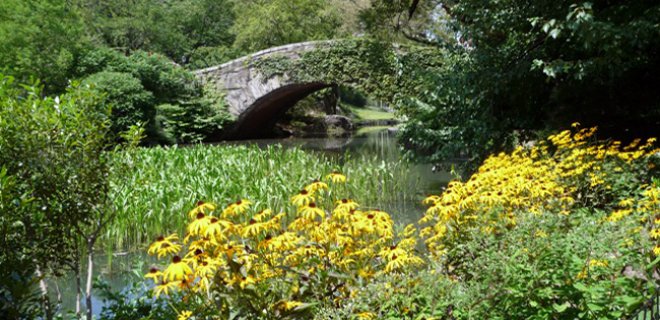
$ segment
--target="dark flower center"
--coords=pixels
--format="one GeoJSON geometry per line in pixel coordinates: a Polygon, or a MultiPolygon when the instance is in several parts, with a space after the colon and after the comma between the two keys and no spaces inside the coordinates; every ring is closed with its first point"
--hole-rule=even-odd
{"type": "Polygon", "coordinates": [[[199,212],[196,216],[197,219],[203,219],[205,216],[205,214],[201,212],[199,212]]]}
{"type": "Polygon", "coordinates": [[[172,258],[172,262],[175,263],[177,263],[181,262],[181,258],[179,256],[175,256],[172,258]]]}
{"type": "Polygon", "coordinates": [[[196,203],[197,206],[201,206],[205,204],[203,201],[199,201],[196,203]]]}
{"type": "Polygon", "coordinates": [[[217,218],[213,218],[209,221],[212,223],[217,223],[218,221],[218,219],[217,218]]]}
{"type": "Polygon", "coordinates": [[[200,249],[196,249],[194,253],[195,256],[201,255],[203,252],[204,251],[200,249]]]}
{"type": "Polygon", "coordinates": [[[309,204],[309,207],[312,208],[316,208],[316,204],[313,202],[309,204]]]}
{"type": "Polygon", "coordinates": [[[347,199],[342,199],[341,202],[345,204],[349,202],[348,201],[347,199]]]}
{"type": "Polygon", "coordinates": [[[152,273],[153,274],[158,272],[159,270],[158,268],[154,267],[152,267],[149,272],[150,273],[152,273]]]}
{"type": "Polygon", "coordinates": [[[307,195],[308,193],[308,191],[304,189],[300,191],[300,194],[303,195],[307,195]]]}
{"type": "Polygon", "coordinates": [[[159,236],[156,240],[157,242],[161,242],[165,240],[164,236],[160,235],[162,236],[159,236]]]}

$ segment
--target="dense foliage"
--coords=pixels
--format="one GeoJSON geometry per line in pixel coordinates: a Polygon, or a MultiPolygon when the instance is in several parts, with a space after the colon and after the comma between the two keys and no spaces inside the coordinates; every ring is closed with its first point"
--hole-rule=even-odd
{"type": "Polygon", "coordinates": [[[272,1],[256,0],[242,1],[237,7],[237,15],[242,19],[238,19],[233,27],[236,34],[236,46],[247,52],[252,52],[280,45],[313,40],[331,39],[335,36],[341,23],[341,19],[336,8],[330,6],[328,0],[276,0],[272,1]]]}
{"type": "MultiPolygon", "coordinates": [[[[430,16],[448,16],[447,30],[452,30],[455,40],[434,44],[452,49],[446,58],[447,66],[443,72],[429,74],[426,82],[427,94],[413,97],[402,110],[411,120],[404,126],[403,139],[438,159],[458,155],[482,156],[489,151],[511,147],[516,139],[534,139],[538,130],[555,129],[576,120],[586,124],[601,125],[601,134],[628,139],[635,136],[648,136],[657,132],[660,119],[660,97],[654,88],[658,86],[660,37],[660,5],[654,1],[639,0],[622,2],[600,1],[577,3],[570,1],[536,1],[521,5],[508,1],[489,2],[486,6],[482,1],[419,1],[427,9],[414,12],[409,24],[414,25],[430,16]]],[[[407,17],[411,1],[395,1],[376,6],[373,13],[388,21],[402,14],[407,17]]],[[[422,38],[424,43],[433,43],[443,38],[432,33],[422,38]]],[[[400,32],[412,29],[401,25],[400,32]]]]}
{"type": "MultiPolygon", "coordinates": [[[[33,314],[34,310],[19,303],[31,301],[29,291],[35,282],[44,280],[43,276],[51,273],[60,274],[78,264],[80,231],[93,223],[97,212],[106,210],[103,205],[108,185],[109,162],[106,151],[112,139],[109,129],[109,118],[108,109],[94,93],[85,87],[71,87],[66,94],[53,98],[42,98],[39,86],[19,85],[12,77],[0,76],[0,194],[1,243],[6,248],[0,256],[1,295],[0,314],[13,318],[33,314]]],[[[41,310],[45,310],[47,316],[53,316],[46,299],[41,310]]]]}

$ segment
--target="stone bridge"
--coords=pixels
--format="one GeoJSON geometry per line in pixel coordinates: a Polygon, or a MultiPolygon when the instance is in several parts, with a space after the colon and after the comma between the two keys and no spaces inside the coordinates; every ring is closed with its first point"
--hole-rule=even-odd
{"type": "Polygon", "coordinates": [[[226,93],[225,99],[231,113],[237,120],[233,127],[227,130],[225,139],[244,139],[264,137],[272,133],[272,129],[277,120],[291,107],[295,105],[299,100],[316,91],[332,86],[334,84],[319,82],[295,83],[286,74],[274,75],[270,77],[264,76],[254,65],[254,61],[271,56],[281,56],[293,59],[299,58],[301,53],[331,45],[332,41],[315,41],[292,44],[271,48],[217,66],[195,71],[196,77],[203,83],[212,84],[218,91],[226,93]]]}

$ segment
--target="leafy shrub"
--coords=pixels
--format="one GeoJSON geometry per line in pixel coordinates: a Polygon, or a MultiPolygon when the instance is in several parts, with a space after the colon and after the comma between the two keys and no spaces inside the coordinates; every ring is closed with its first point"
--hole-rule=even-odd
{"type": "Polygon", "coordinates": [[[193,143],[205,141],[219,141],[222,130],[227,123],[234,119],[229,113],[223,95],[216,94],[211,90],[204,90],[201,97],[192,99],[178,104],[165,104],[157,106],[158,119],[162,126],[165,133],[180,143],[193,143]]]}
{"type": "Polygon", "coordinates": [[[572,132],[568,130],[552,136],[527,149],[521,147],[509,154],[502,153],[489,157],[469,180],[451,182],[442,195],[429,197],[425,200],[430,206],[420,223],[429,226],[421,230],[430,253],[441,263],[444,276],[457,281],[460,290],[465,292],[463,299],[454,302],[453,315],[458,318],[527,319],[567,318],[588,319],[594,318],[619,319],[641,303],[646,293],[653,293],[655,287],[653,277],[660,252],[657,242],[660,186],[650,180],[657,175],[658,149],[654,149],[655,138],[645,142],[637,140],[624,147],[620,142],[599,142],[594,139],[596,127],[572,132]]]}
{"type": "Polygon", "coordinates": [[[660,184],[657,179],[659,158],[654,139],[637,140],[624,147],[620,142],[595,141],[596,128],[560,132],[533,146],[490,156],[466,182],[452,181],[441,195],[428,197],[425,201],[430,207],[420,223],[424,227],[420,232],[427,245],[430,262],[428,268],[420,272],[392,276],[362,288],[350,302],[338,309],[327,307],[320,312],[319,317],[399,319],[443,318],[462,319],[622,319],[633,313],[649,295],[656,294],[656,277],[660,253],[660,184]]]}
{"type": "Polygon", "coordinates": [[[112,107],[112,131],[116,134],[127,130],[132,126],[139,124],[146,124],[147,132],[152,137],[157,134],[155,101],[153,95],[142,86],[140,80],[127,73],[123,73],[103,71],[92,75],[86,78],[83,83],[91,86],[100,94],[104,95],[104,103],[112,107]]]}
{"type": "MultiPolygon", "coordinates": [[[[73,86],[63,95],[56,97],[43,97],[40,86],[15,84],[13,78],[0,75],[0,162],[2,166],[0,177],[0,243],[10,249],[0,254],[0,270],[2,299],[9,300],[7,306],[22,313],[27,312],[23,317],[31,318],[33,298],[30,291],[34,282],[45,281],[42,277],[61,274],[78,263],[82,230],[91,225],[98,213],[103,211],[109,176],[109,112],[96,92],[84,87],[73,86]]],[[[45,295],[40,310],[45,311],[44,318],[52,318],[52,313],[45,295]]]]}

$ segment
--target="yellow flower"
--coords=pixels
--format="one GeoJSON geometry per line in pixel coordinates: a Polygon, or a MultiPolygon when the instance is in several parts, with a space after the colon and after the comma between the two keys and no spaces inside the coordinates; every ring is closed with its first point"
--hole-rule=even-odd
{"type": "Polygon", "coordinates": [[[312,202],[314,202],[314,198],[311,194],[307,189],[302,189],[299,193],[291,198],[291,202],[295,205],[301,207],[301,206],[305,206],[312,202]]]}
{"type": "Polygon", "coordinates": [[[177,320],[185,320],[189,319],[192,315],[192,312],[190,311],[182,311],[178,316],[177,320]]]}
{"type": "Polygon", "coordinates": [[[177,282],[161,282],[160,284],[154,287],[154,297],[158,297],[162,294],[169,295],[169,293],[174,291],[174,290],[177,286],[177,282]]]}
{"type": "Polygon", "coordinates": [[[252,219],[251,219],[246,226],[245,225],[242,229],[241,235],[246,238],[256,236],[260,234],[266,230],[265,226],[267,226],[263,223],[257,222],[256,220],[252,219]]]}
{"type": "Polygon", "coordinates": [[[304,188],[307,190],[309,190],[313,193],[317,192],[316,191],[325,189],[326,190],[328,189],[328,185],[325,183],[318,180],[314,180],[311,184],[304,188]]]}
{"type": "Polygon", "coordinates": [[[192,271],[188,264],[182,260],[179,256],[174,256],[170,265],[166,269],[163,274],[163,279],[166,281],[170,281],[181,280],[192,274],[192,271]]]}
{"type": "Polygon", "coordinates": [[[224,232],[233,228],[233,224],[229,221],[221,219],[214,217],[206,217],[210,218],[204,234],[205,237],[213,237],[217,239],[226,239],[224,232]]]}
{"type": "Polygon", "coordinates": [[[251,201],[245,199],[241,199],[227,206],[223,211],[222,215],[226,218],[235,216],[242,213],[246,212],[249,207],[252,203],[251,201]]]}
{"type": "Polygon", "coordinates": [[[189,224],[187,230],[190,235],[201,235],[205,233],[206,229],[208,226],[210,221],[206,218],[205,214],[201,212],[197,213],[196,218],[193,222],[189,224]]]}
{"type": "Polygon", "coordinates": [[[316,203],[312,202],[307,205],[299,209],[299,216],[300,216],[305,219],[313,222],[318,215],[322,220],[325,216],[325,211],[317,206],[316,203]]]}
{"type": "Polygon", "coordinates": [[[256,282],[256,279],[253,277],[249,275],[248,276],[244,277],[246,276],[240,278],[239,285],[241,289],[245,289],[246,286],[257,283],[256,282]]]}
{"type": "Polygon", "coordinates": [[[342,199],[337,201],[336,202],[336,206],[335,210],[338,211],[350,212],[351,210],[355,210],[359,206],[355,201],[348,199],[342,199]]]}
{"type": "Polygon", "coordinates": [[[149,273],[148,272],[145,276],[145,278],[150,279],[151,279],[156,283],[158,283],[158,281],[163,274],[158,268],[154,267],[151,267],[149,273]]]}
{"type": "Polygon", "coordinates": [[[650,232],[650,237],[654,239],[660,238],[660,229],[652,229],[650,232]]]}
{"type": "Polygon", "coordinates": [[[542,230],[538,230],[535,232],[535,236],[539,238],[547,238],[548,236],[546,232],[542,230]]]}
{"type": "Polygon", "coordinates": [[[358,319],[363,320],[371,320],[376,318],[376,315],[372,312],[361,312],[356,315],[358,319]]]}
{"type": "Polygon", "coordinates": [[[659,256],[660,256],[660,246],[656,245],[653,249],[653,251],[654,255],[659,256]]]}
{"type": "Polygon", "coordinates": [[[289,311],[298,307],[299,306],[303,305],[303,303],[298,301],[290,301],[282,300],[277,303],[276,306],[278,309],[286,311],[289,311]]]}
{"type": "Polygon", "coordinates": [[[180,251],[181,245],[175,243],[174,241],[178,240],[178,236],[176,234],[172,234],[166,237],[162,236],[158,237],[155,242],[150,245],[148,252],[151,255],[157,254],[159,258],[169,254],[174,254],[180,251]]]}
{"type": "Polygon", "coordinates": [[[589,261],[589,266],[592,267],[607,267],[608,265],[608,261],[606,260],[601,260],[593,259],[589,261]]]}
{"type": "Polygon", "coordinates": [[[334,183],[345,183],[347,179],[346,176],[337,171],[335,171],[330,174],[326,176],[326,180],[329,180],[333,182],[334,183]]]}
{"type": "Polygon", "coordinates": [[[195,218],[198,213],[205,213],[205,214],[212,211],[216,208],[213,204],[210,203],[206,203],[202,201],[199,201],[196,207],[190,211],[189,212],[188,214],[191,219],[195,218]]]}

